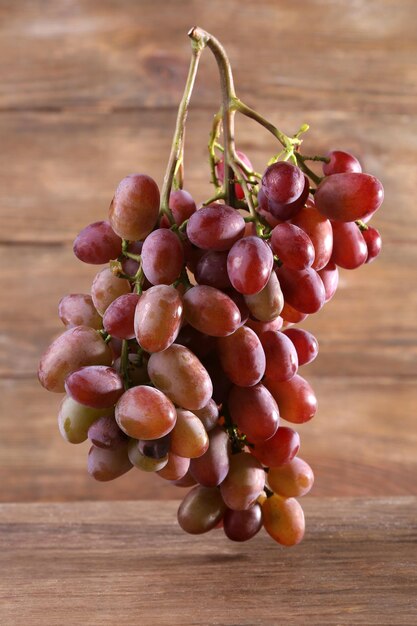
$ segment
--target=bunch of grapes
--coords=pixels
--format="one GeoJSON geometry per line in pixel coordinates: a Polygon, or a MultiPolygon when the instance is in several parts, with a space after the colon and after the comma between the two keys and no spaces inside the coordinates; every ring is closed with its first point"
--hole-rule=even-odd
{"type": "Polygon", "coordinates": [[[355,157],[339,150],[312,159],[323,163],[323,177],[311,171],[300,151],[299,133],[285,140],[284,151],[271,159],[262,176],[255,172],[247,156],[235,150],[224,127],[225,146],[219,140],[221,117],[216,116],[210,144],[210,159],[215,195],[198,209],[191,195],[182,188],[182,154],[178,155],[178,133],[161,197],[156,181],[144,174],[130,174],[119,183],[111,203],[108,220],[90,224],[75,237],[74,253],[82,262],[105,266],[95,275],[90,294],[69,294],[59,303],[59,315],[66,328],[41,357],[38,379],[47,390],[65,394],[58,416],[60,433],[69,443],[91,442],[87,464],[88,472],[99,481],[113,480],[134,468],[154,473],[180,487],[191,487],[178,509],[178,522],[185,531],[196,535],[221,526],[229,539],[245,542],[263,527],[278,543],[289,546],[298,543],[304,535],[304,515],[297,498],[309,492],[314,480],[312,468],[299,456],[300,438],[293,426],[309,421],[317,411],[317,399],[311,386],[298,372],[299,367],[316,359],[319,344],[310,332],[294,326],[328,302],[337,290],[339,266],[351,270],[376,258],[382,245],[378,231],[367,224],[384,199],[381,182],[364,172],[355,157]]]}

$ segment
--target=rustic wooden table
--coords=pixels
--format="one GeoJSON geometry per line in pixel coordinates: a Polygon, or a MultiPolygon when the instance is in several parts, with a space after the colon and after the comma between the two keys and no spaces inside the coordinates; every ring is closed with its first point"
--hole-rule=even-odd
{"type": "MultiPolygon", "coordinates": [[[[145,623],[258,624],[286,621],[299,624],[412,623],[412,596],[413,500],[321,501],[321,497],[417,496],[417,436],[416,238],[417,136],[417,3],[413,0],[304,1],[276,0],[243,1],[81,0],[0,0],[0,486],[0,499],[2,507],[2,588],[5,624],[38,623],[145,623]],[[383,235],[384,250],[377,262],[353,272],[342,271],[339,291],[325,309],[303,323],[320,340],[320,357],[302,372],[312,383],[320,400],[317,418],[301,427],[302,456],[312,464],[317,478],[314,491],[305,503],[310,518],[306,543],[286,553],[262,538],[242,549],[215,537],[188,540],[175,528],[172,504],[49,504],[85,500],[178,499],[178,492],[164,481],[133,471],[109,485],[94,483],[85,472],[87,446],[68,446],[59,437],[55,417],[60,398],[42,391],[35,377],[39,354],[61,329],[56,306],[62,294],[88,291],[96,270],[76,261],[70,249],[75,234],[89,222],[104,218],[116,184],[128,173],[140,170],[162,181],[189,58],[188,28],[196,23],[214,33],[224,44],[234,65],[237,94],[290,134],[306,121],[312,126],[305,139],[305,152],[318,154],[337,147],[355,152],[366,170],[383,180],[387,200],[373,222],[383,235]]],[[[199,202],[210,195],[206,150],[208,131],[219,102],[217,69],[208,52],[203,58],[189,120],[186,150],[186,186],[199,202]]],[[[276,148],[271,138],[248,121],[238,121],[238,144],[260,170],[276,148]]]]}

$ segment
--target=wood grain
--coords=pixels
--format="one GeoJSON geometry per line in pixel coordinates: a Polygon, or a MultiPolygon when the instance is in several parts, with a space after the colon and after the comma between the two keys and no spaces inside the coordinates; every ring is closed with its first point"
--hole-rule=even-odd
{"type": "Polygon", "coordinates": [[[416,589],[417,530],[415,520],[417,498],[405,498],[304,500],[308,533],[300,545],[290,549],[279,547],[263,531],[249,543],[237,544],[228,541],[220,530],[201,536],[187,536],[176,524],[176,503],[168,502],[159,504],[146,502],[1,505],[0,510],[0,563],[7,574],[0,581],[0,615],[4,624],[56,625],[60,624],[129,625],[136,621],[154,626],[274,625],[278,623],[319,625],[328,624],[389,626],[393,624],[414,625],[417,608],[416,589]]]}
{"type": "MultiPolygon", "coordinates": [[[[363,496],[417,494],[417,455],[417,430],[415,426],[415,407],[417,403],[417,387],[413,379],[384,378],[308,377],[319,398],[319,412],[312,421],[298,427],[302,440],[300,456],[312,465],[316,478],[312,496],[342,495],[363,496]]],[[[86,473],[88,443],[74,446],[63,441],[58,431],[56,419],[61,394],[49,394],[41,388],[36,379],[32,379],[0,380],[0,501],[26,501],[109,500],[148,498],[155,499],[182,498],[186,491],[172,486],[157,476],[134,469],[115,481],[99,484],[86,473]]]]}

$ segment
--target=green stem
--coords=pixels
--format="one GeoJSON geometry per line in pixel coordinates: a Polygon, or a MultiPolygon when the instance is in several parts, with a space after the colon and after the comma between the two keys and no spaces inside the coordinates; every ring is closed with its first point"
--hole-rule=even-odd
{"type": "Polygon", "coordinates": [[[304,173],[314,182],[318,185],[321,182],[322,178],[314,173],[305,163],[304,160],[305,160],[303,156],[299,153],[298,152],[294,152],[297,164],[304,173]]]}
{"type": "Polygon", "coordinates": [[[294,145],[299,145],[300,141],[297,137],[292,139],[283,133],[271,123],[262,116],[256,111],[252,109],[236,97],[234,103],[234,108],[242,114],[254,120],[267,129],[270,133],[274,135],[285,149],[292,150],[294,145]]]}
{"type": "Polygon", "coordinates": [[[169,197],[175,174],[178,171],[177,166],[178,160],[182,165],[183,157],[183,147],[184,141],[185,125],[188,113],[188,109],[194,85],[200,59],[201,53],[206,44],[206,39],[197,32],[192,43],[192,53],[188,75],[182,99],[179,106],[175,130],[170,154],[167,166],[161,193],[161,198],[160,213],[166,215],[171,224],[175,222],[169,207],[169,197]]]}

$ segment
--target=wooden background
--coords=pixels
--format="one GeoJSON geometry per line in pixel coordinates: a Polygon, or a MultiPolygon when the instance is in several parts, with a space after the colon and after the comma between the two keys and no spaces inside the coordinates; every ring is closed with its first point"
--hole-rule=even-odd
{"type": "MultiPolygon", "coordinates": [[[[386,202],[374,221],[384,240],[383,254],[377,262],[353,272],[342,271],[340,288],[331,304],[303,325],[317,335],[321,348],[317,361],[300,372],[312,381],[320,400],[317,418],[301,427],[303,457],[312,464],[317,477],[313,495],[376,496],[417,494],[416,280],[417,94],[416,0],[340,0],[182,1],[142,0],[0,0],[0,294],[0,501],[55,501],[85,499],[160,498],[178,497],[178,491],[160,479],[134,471],[110,484],[96,484],[85,472],[87,445],[71,446],[60,439],[55,416],[60,397],[46,392],[37,383],[36,370],[40,353],[62,328],[57,315],[57,303],[64,293],[88,291],[95,270],[72,257],[71,241],[85,224],[104,218],[114,189],[121,177],[135,171],[147,172],[161,183],[189,58],[188,28],[195,24],[212,31],[224,43],[234,67],[238,95],[290,134],[306,121],[312,126],[305,140],[305,152],[320,154],[331,148],[349,149],[358,156],[366,170],[383,180],[386,191],[386,202]]],[[[205,52],[187,130],[186,186],[200,201],[210,195],[205,147],[210,122],[220,103],[215,61],[205,52]]],[[[238,143],[260,170],[276,147],[265,131],[244,120],[237,127],[238,143]]]]}

